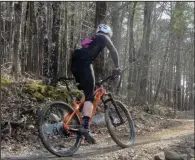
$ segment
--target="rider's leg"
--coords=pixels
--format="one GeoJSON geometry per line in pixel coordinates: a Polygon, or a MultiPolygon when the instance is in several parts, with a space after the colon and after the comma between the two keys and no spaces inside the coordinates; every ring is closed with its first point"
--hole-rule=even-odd
{"type": "Polygon", "coordinates": [[[84,128],[88,129],[89,127],[89,121],[92,115],[93,105],[93,101],[94,99],[93,94],[95,82],[94,73],[93,69],[92,64],[87,67],[89,67],[87,71],[89,72],[85,72],[85,76],[83,83],[83,88],[85,96],[86,101],[85,102],[83,108],[83,124],[82,124],[84,128]]]}
{"type": "Polygon", "coordinates": [[[86,71],[83,76],[81,81],[81,85],[83,88],[85,96],[86,101],[85,102],[83,108],[83,114],[82,123],[83,129],[80,130],[83,134],[88,142],[91,143],[96,143],[94,138],[90,135],[89,130],[89,122],[92,115],[93,105],[94,96],[93,95],[94,90],[95,82],[94,74],[92,65],[91,64],[87,66],[86,65],[85,71],[86,71]]]}
{"type": "Polygon", "coordinates": [[[72,64],[72,72],[75,78],[77,83],[79,83],[78,89],[79,87],[79,89],[84,91],[85,97],[86,102],[84,103],[83,110],[82,127],[80,130],[81,134],[83,134],[88,142],[93,143],[95,143],[95,141],[91,136],[89,133],[89,120],[90,120],[93,108],[93,94],[95,82],[94,74],[92,64],[89,62],[78,60],[72,64]]]}
{"type": "Polygon", "coordinates": [[[89,127],[89,121],[92,114],[93,106],[93,105],[91,101],[85,101],[83,108],[83,117],[82,121],[83,123],[82,124],[84,128],[88,129],[89,127]]]}

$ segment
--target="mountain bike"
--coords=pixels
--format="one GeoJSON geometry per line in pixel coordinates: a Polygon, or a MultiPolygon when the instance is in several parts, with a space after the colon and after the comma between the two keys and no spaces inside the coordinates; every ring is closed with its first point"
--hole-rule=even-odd
{"type": "MultiPolygon", "coordinates": [[[[62,101],[58,101],[50,102],[46,103],[41,109],[38,118],[38,128],[39,136],[43,144],[48,151],[57,156],[62,157],[71,156],[77,151],[80,146],[83,139],[83,136],[78,132],[78,128],[82,125],[82,109],[85,99],[79,100],[72,96],[71,91],[68,85],[68,81],[75,79],[71,78],[62,78],[62,77],[57,80],[65,82],[67,90],[70,94],[72,101],[72,106],[62,101]],[[63,124],[63,132],[60,134],[56,134],[52,132],[48,131],[48,126],[53,124],[57,126],[63,124]]],[[[133,121],[129,111],[127,109],[124,104],[117,100],[113,97],[112,93],[106,91],[106,89],[102,86],[105,82],[117,76],[115,75],[111,75],[105,79],[98,82],[95,85],[93,108],[91,119],[94,115],[96,110],[97,105],[101,102],[103,103],[105,115],[105,120],[106,126],[110,135],[117,145],[123,148],[129,147],[134,144],[135,135],[135,131],[133,121]]]]}

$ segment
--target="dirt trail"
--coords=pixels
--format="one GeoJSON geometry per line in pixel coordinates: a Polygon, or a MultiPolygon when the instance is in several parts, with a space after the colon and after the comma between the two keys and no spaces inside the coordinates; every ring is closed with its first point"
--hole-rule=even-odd
{"type": "MultiPolygon", "coordinates": [[[[26,154],[21,155],[23,156],[17,157],[2,157],[3,160],[30,159],[49,159],[53,160],[72,159],[120,159],[120,155],[124,155],[133,156],[133,157],[138,156],[144,152],[150,152],[151,154],[156,153],[158,149],[162,150],[162,147],[166,147],[171,144],[174,144],[176,140],[176,142],[181,141],[179,140],[188,136],[193,136],[194,132],[194,120],[182,120],[182,121],[182,125],[172,127],[156,132],[148,132],[148,134],[143,136],[137,136],[133,147],[123,149],[119,147],[116,145],[108,134],[106,136],[101,134],[95,135],[95,137],[98,141],[98,144],[94,145],[85,146],[81,146],[77,152],[71,157],[62,158],[58,158],[45,151],[36,151],[32,153],[30,154],[32,155],[26,154]]],[[[146,160],[151,158],[152,157],[148,158],[143,158],[146,160]]],[[[175,121],[181,121],[181,120],[172,120],[175,121]]]]}

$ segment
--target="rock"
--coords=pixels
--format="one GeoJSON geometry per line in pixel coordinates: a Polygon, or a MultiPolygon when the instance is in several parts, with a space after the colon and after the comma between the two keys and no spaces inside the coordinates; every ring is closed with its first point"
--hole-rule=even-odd
{"type": "Polygon", "coordinates": [[[41,146],[38,144],[35,145],[35,146],[37,150],[41,149],[41,146]]]}
{"type": "Polygon", "coordinates": [[[118,158],[119,160],[123,160],[123,156],[121,154],[118,158]]]}
{"type": "Polygon", "coordinates": [[[188,148],[186,149],[187,153],[191,156],[189,157],[192,158],[194,157],[194,150],[190,148],[188,148]]]}
{"type": "Polygon", "coordinates": [[[188,160],[188,158],[187,154],[181,154],[180,156],[180,160],[188,160]]]}
{"type": "Polygon", "coordinates": [[[181,158],[179,154],[175,152],[171,151],[164,151],[165,157],[166,160],[181,160],[181,158]]]}
{"type": "Polygon", "coordinates": [[[33,129],[36,128],[32,125],[28,125],[28,129],[33,129]]]}
{"type": "Polygon", "coordinates": [[[154,156],[154,160],[165,160],[165,156],[164,152],[161,152],[159,153],[154,156]]]}
{"type": "Polygon", "coordinates": [[[33,141],[31,142],[36,142],[37,140],[37,136],[35,135],[29,135],[29,140],[33,141]]]}
{"type": "Polygon", "coordinates": [[[93,117],[91,123],[91,125],[94,125],[98,127],[104,127],[106,125],[105,122],[105,117],[104,113],[100,113],[102,114],[98,114],[93,117]]]}
{"type": "Polygon", "coordinates": [[[127,160],[129,159],[125,156],[121,155],[117,158],[120,160],[127,160]]]}

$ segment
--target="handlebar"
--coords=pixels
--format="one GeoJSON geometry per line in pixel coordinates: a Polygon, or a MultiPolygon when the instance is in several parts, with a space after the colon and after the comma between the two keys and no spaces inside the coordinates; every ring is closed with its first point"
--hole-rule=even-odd
{"type": "MultiPolygon", "coordinates": [[[[111,75],[109,76],[103,80],[101,80],[94,84],[97,85],[95,86],[101,85],[110,79],[115,78],[115,76],[120,76],[119,84],[118,84],[116,92],[118,94],[119,89],[122,81],[122,75],[124,72],[125,71],[130,67],[128,67],[122,70],[121,71],[119,75],[117,74],[111,75]]],[[[64,81],[68,90],[69,92],[70,90],[70,89],[67,83],[67,81],[73,81],[74,79],[75,78],[60,77],[58,77],[57,80],[58,82],[62,81],[63,83],[64,81]]]]}
{"type": "MultiPolygon", "coordinates": [[[[109,76],[103,80],[101,80],[94,84],[97,85],[101,85],[110,79],[114,78],[115,76],[119,76],[117,74],[109,76]]],[[[127,70],[128,68],[129,67],[126,68],[122,70],[121,69],[120,75],[119,73],[120,77],[120,81],[119,84],[120,86],[121,80],[121,79],[123,72],[127,70]]]]}

